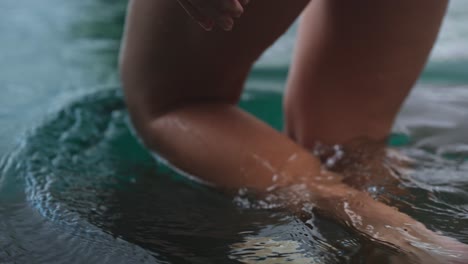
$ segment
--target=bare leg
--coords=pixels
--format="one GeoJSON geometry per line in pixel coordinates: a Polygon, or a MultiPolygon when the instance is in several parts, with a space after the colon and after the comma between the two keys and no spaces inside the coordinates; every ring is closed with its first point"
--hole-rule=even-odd
{"type": "Polygon", "coordinates": [[[390,1],[356,0],[349,1],[333,0],[316,0],[311,3],[304,13],[299,30],[299,35],[285,99],[285,105],[288,134],[299,143],[309,148],[317,141],[328,144],[344,143],[352,139],[365,137],[376,140],[383,140],[389,135],[396,115],[408,92],[417,79],[425,63],[437,35],[447,4],[447,0],[394,0],[390,1]]]}
{"type": "Polygon", "coordinates": [[[412,246],[409,240],[415,237],[423,242],[446,245],[450,249],[464,250],[465,246],[453,240],[437,235],[409,217],[340,182],[340,178],[321,170],[320,162],[303,148],[265,124],[234,106],[240,93],[244,79],[253,62],[287,27],[299,13],[307,1],[294,1],[285,5],[284,1],[268,0],[257,0],[252,2],[248,11],[232,33],[217,32],[207,33],[191,20],[174,0],[132,0],[130,8],[122,58],[122,76],[127,104],[137,131],[149,148],[158,152],[176,166],[219,186],[230,188],[247,187],[263,190],[272,185],[285,186],[300,184],[307,186],[305,197],[310,194],[310,199],[333,217],[376,239],[390,243],[422,258],[428,257],[429,253],[412,246]],[[400,229],[405,226],[409,235],[402,236],[400,229]],[[390,230],[386,225],[397,228],[390,230]]]}
{"type": "Polygon", "coordinates": [[[340,182],[340,177],[320,169],[320,162],[306,150],[259,120],[243,112],[239,108],[225,104],[207,103],[199,103],[182,107],[158,117],[147,125],[153,136],[148,141],[149,147],[160,152],[164,157],[180,168],[188,172],[214,184],[218,187],[232,188],[247,187],[265,192],[270,187],[285,191],[293,197],[299,197],[300,201],[294,199],[288,200],[293,208],[300,202],[312,202],[319,209],[336,221],[344,224],[375,240],[395,247],[424,263],[463,263],[468,251],[467,247],[455,240],[432,232],[419,222],[389,206],[376,201],[366,193],[359,191],[340,182]],[[300,192],[288,189],[289,186],[300,186],[300,192]]]}
{"type": "MultiPolygon", "coordinates": [[[[132,0],[130,4],[121,59],[121,71],[127,104],[135,127],[146,144],[180,168],[223,186],[237,187],[249,185],[265,188],[272,184],[272,171],[266,171],[264,176],[254,167],[263,165],[261,159],[277,164],[285,162],[296,151],[297,145],[289,141],[290,146],[280,150],[275,149],[273,142],[286,140],[285,136],[275,135],[263,138],[272,129],[256,125],[250,127],[246,120],[233,127],[237,120],[248,116],[239,109],[233,110],[242,90],[244,82],[252,65],[262,52],[280,36],[298,16],[309,0],[294,1],[285,8],[283,0],[257,0],[250,3],[241,19],[237,21],[233,31],[228,33],[221,30],[206,32],[186,14],[175,0],[132,0]],[[195,105],[206,105],[207,109],[213,109],[213,119],[208,116],[205,110],[196,115],[200,119],[194,123],[173,118],[169,121],[165,117],[175,111],[195,105]],[[263,147],[256,152],[254,144],[258,144],[263,147]],[[178,131],[182,127],[188,127],[189,131],[178,131]],[[203,120],[212,120],[209,124],[202,124],[203,120]],[[242,145],[236,140],[243,138],[242,145]],[[255,178],[249,176],[259,173],[255,178]],[[176,122],[179,126],[173,127],[176,122]]],[[[316,161],[314,165],[317,171],[321,165],[316,161]]],[[[253,123],[260,123],[257,119],[253,123]]]]}
{"type": "Polygon", "coordinates": [[[237,20],[234,28],[230,33],[219,29],[208,33],[189,17],[175,0],[134,0],[130,3],[126,27],[126,32],[121,55],[121,72],[127,103],[135,125],[145,139],[146,134],[142,130],[142,123],[179,106],[195,102],[225,102],[231,104],[236,104],[251,66],[264,50],[272,44],[293,22],[310,0],[296,0],[285,5],[284,1],[274,0],[257,0],[250,3],[241,19],[237,20]]]}

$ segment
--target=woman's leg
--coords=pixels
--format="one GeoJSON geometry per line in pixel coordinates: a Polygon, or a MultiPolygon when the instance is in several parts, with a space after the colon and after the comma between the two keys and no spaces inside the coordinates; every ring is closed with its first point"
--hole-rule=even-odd
{"type": "MultiPolygon", "coordinates": [[[[229,32],[218,30],[207,32],[188,16],[175,0],[132,0],[130,3],[121,58],[121,69],[126,101],[134,126],[146,145],[178,167],[207,181],[228,187],[250,186],[266,187],[272,184],[273,170],[265,165],[265,161],[275,167],[285,163],[296,151],[298,146],[269,127],[235,107],[250,68],[259,55],[282,34],[296,18],[307,4],[309,0],[296,0],[285,5],[284,1],[276,0],[255,0],[248,5],[244,14],[237,22],[233,30],[229,32]],[[275,147],[278,141],[284,142],[280,150],[275,147]]],[[[318,171],[321,164],[316,160],[310,164],[318,171]]]]}
{"type": "Polygon", "coordinates": [[[423,259],[432,259],[431,253],[412,246],[409,242],[415,237],[424,242],[444,245],[451,249],[464,250],[465,246],[455,241],[435,234],[416,221],[392,208],[374,200],[366,194],[342,184],[337,176],[321,170],[320,162],[306,150],[272,128],[234,106],[246,75],[252,63],[265,48],[280,34],[285,30],[302,8],[296,1],[283,7],[284,1],[268,0],[256,0],[251,3],[250,10],[232,33],[216,32],[212,34],[203,31],[183,13],[173,0],[132,0],[130,9],[122,60],[122,72],[127,104],[137,130],[149,148],[156,151],[179,168],[220,186],[230,188],[249,187],[259,190],[265,190],[274,185],[278,187],[299,184],[306,189],[301,194],[340,222],[345,222],[357,230],[384,242],[392,244],[423,259]],[[407,226],[409,236],[402,236],[398,229],[388,229],[388,225],[396,227],[407,226]],[[363,218],[356,221],[356,214],[363,218]]]}
{"type": "Polygon", "coordinates": [[[391,130],[394,119],[403,101],[420,74],[435,40],[446,9],[447,0],[385,0],[381,1],[369,0],[317,0],[311,2],[305,11],[299,29],[299,35],[285,99],[285,106],[288,134],[299,143],[308,148],[313,147],[316,141],[328,144],[344,143],[352,139],[365,137],[376,140],[386,139],[391,130]]]}
{"type": "Polygon", "coordinates": [[[143,123],[177,107],[194,102],[222,102],[232,104],[236,103],[242,90],[246,78],[255,60],[287,29],[303,10],[310,0],[296,0],[289,3],[278,0],[255,0],[248,4],[242,17],[237,20],[232,31],[226,32],[220,29],[207,32],[188,16],[176,0],[130,0],[121,55],[121,70],[126,99],[134,123],[139,132],[143,123]]]}

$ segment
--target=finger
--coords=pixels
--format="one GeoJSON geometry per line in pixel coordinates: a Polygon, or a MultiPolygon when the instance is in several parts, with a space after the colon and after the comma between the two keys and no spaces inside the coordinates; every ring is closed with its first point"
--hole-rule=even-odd
{"type": "Polygon", "coordinates": [[[229,31],[233,29],[234,23],[233,15],[237,17],[243,13],[243,8],[237,0],[211,0],[212,2],[209,0],[178,0],[183,1],[183,5],[187,11],[196,20],[207,30],[211,30],[215,24],[225,31],[229,31]],[[208,23],[205,21],[209,19],[208,23]]]}
{"type": "Polygon", "coordinates": [[[245,6],[251,1],[247,0],[238,0],[239,2],[242,6],[245,6]]]}
{"type": "Polygon", "coordinates": [[[207,31],[211,31],[213,29],[214,25],[214,20],[203,14],[191,3],[187,0],[178,0],[179,3],[188,14],[193,19],[203,28],[207,31]]]}
{"type": "Polygon", "coordinates": [[[222,1],[222,5],[221,7],[222,11],[236,18],[240,17],[244,11],[244,9],[243,7],[238,0],[224,0],[226,1],[222,1]]]}
{"type": "Polygon", "coordinates": [[[233,18],[227,15],[225,15],[218,17],[216,20],[216,24],[224,30],[227,31],[231,31],[234,25],[234,22],[233,18]]]}
{"type": "Polygon", "coordinates": [[[190,0],[191,3],[198,8],[200,12],[213,18],[222,16],[224,15],[228,15],[232,17],[240,17],[244,10],[241,4],[236,0],[190,0]]]}

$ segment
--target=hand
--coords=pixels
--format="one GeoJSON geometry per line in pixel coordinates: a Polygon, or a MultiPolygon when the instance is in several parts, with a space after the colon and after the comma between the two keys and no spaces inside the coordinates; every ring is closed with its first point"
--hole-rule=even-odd
{"type": "Polygon", "coordinates": [[[205,30],[209,31],[213,29],[216,25],[225,30],[228,31],[232,30],[235,18],[239,18],[244,12],[244,6],[248,4],[249,0],[177,0],[179,3],[191,17],[201,25],[205,30]]]}

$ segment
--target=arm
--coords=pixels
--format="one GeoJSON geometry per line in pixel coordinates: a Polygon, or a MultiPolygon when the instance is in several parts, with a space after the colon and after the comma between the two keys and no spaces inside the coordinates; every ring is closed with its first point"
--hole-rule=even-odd
{"type": "MultiPolygon", "coordinates": [[[[393,208],[376,201],[366,194],[341,183],[340,177],[321,170],[320,162],[307,151],[265,124],[234,106],[226,104],[193,104],[165,114],[151,121],[142,132],[145,140],[149,147],[155,150],[172,163],[183,170],[221,187],[228,188],[248,187],[260,190],[276,185],[283,187],[296,184],[305,184],[312,195],[312,201],[318,208],[337,221],[343,222],[367,236],[378,241],[390,244],[420,258],[424,258],[427,263],[440,263],[441,259],[429,258],[429,253],[419,247],[429,246],[435,248],[441,244],[448,249],[438,249],[455,255],[466,249],[463,244],[430,231],[420,223],[393,208]]],[[[456,261],[459,257],[447,257],[456,261]]]]}

